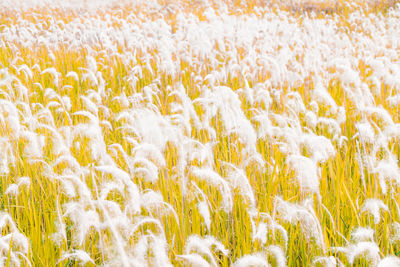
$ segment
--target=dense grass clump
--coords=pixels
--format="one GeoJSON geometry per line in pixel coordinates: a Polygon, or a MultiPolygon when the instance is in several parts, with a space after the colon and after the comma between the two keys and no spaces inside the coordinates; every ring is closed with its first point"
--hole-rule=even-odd
{"type": "Polygon", "coordinates": [[[52,1],[50,6],[44,1],[0,2],[0,123],[0,266],[76,266],[80,265],[139,266],[400,266],[400,194],[399,142],[400,138],[400,5],[394,1],[299,1],[161,1],[52,1]]]}

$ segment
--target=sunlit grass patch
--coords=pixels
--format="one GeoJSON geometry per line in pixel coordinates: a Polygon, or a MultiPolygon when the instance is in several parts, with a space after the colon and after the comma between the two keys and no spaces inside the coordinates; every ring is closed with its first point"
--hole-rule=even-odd
{"type": "Polygon", "coordinates": [[[42,3],[17,2],[0,12],[0,221],[1,237],[0,264],[14,266],[75,266],[80,265],[141,266],[309,266],[382,266],[399,264],[400,214],[398,189],[400,185],[399,146],[400,131],[399,110],[400,97],[399,40],[399,6],[393,1],[374,2],[370,1],[177,1],[61,3],[56,1],[49,8],[42,3]]]}

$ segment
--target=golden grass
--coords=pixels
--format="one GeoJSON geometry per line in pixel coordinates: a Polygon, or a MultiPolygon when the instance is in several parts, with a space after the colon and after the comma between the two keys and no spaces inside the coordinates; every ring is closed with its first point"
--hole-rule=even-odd
{"type": "MultiPolygon", "coordinates": [[[[389,242],[390,224],[400,220],[400,216],[395,208],[400,199],[398,194],[383,195],[379,188],[376,175],[360,169],[357,154],[356,140],[352,138],[357,131],[354,124],[360,117],[355,108],[355,103],[343,93],[343,89],[338,81],[332,80],[328,89],[335,101],[344,105],[347,118],[341,129],[348,140],[341,148],[336,143],[337,154],[326,162],[321,164],[320,201],[314,197],[316,215],[321,223],[326,247],[344,246],[344,239],[338,233],[349,239],[352,230],[358,226],[371,226],[375,229],[377,243],[383,255],[400,253],[400,244],[389,242]],[[390,211],[383,214],[382,222],[375,226],[371,216],[360,215],[359,208],[366,198],[378,198],[384,200],[390,211]],[[365,188],[360,177],[361,171],[365,176],[365,188]]],[[[219,208],[223,200],[218,190],[204,182],[197,182],[198,186],[208,196],[211,207],[212,226],[209,232],[205,226],[199,213],[194,189],[190,188],[188,197],[182,198],[182,183],[174,178],[179,150],[174,143],[169,143],[164,153],[167,165],[160,171],[159,180],[153,184],[144,181],[137,177],[132,178],[141,190],[152,189],[159,192],[178,214],[179,226],[172,215],[151,214],[162,222],[169,246],[169,256],[173,264],[184,265],[175,257],[183,252],[186,239],[192,234],[216,236],[230,251],[229,257],[215,255],[221,266],[227,266],[242,256],[259,251],[263,247],[258,241],[252,242],[248,203],[239,193],[235,191],[232,214],[228,214],[219,208]]],[[[72,223],[65,219],[68,240],[57,245],[50,236],[56,231],[57,211],[68,200],[58,181],[48,176],[46,164],[28,160],[23,152],[28,140],[12,139],[13,131],[7,124],[1,130],[1,135],[11,137],[13,148],[19,152],[15,165],[7,175],[1,177],[0,190],[3,194],[0,203],[1,209],[9,212],[20,230],[30,241],[30,250],[28,256],[34,266],[56,266],[62,252],[72,248],[72,223]],[[31,177],[31,186],[15,197],[4,195],[6,187],[22,176],[31,177]]],[[[80,97],[93,87],[89,82],[78,82],[64,76],[71,70],[81,75],[87,51],[83,48],[72,51],[62,48],[51,50],[39,47],[33,48],[19,47],[19,61],[30,65],[37,64],[43,69],[53,66],[62,74],[59,84],[55,84],[49,75],[41,75],[39,71],[33,72],[32,80],[19,73],[9,64],[17,57],[9,48],[0,48],[0,62],[11,74],[15,75],[28,90],[28,99],[23,99],[27,103],[40,103],[46,106],[49,102],[45,95],[45,88],[51,88],[59,94],[71,98],[71,111],[59,112],[51,109],[56,127],[75,125],[88,120],[78,117],[69,118],[67,113],[72,114],[85,106],[80,97]],[[49,51],[56,55],[52,61],[49,51]],[[43,88],[39,88],[35,83],[40,83],[43,88]]],[[[258,140],[257,149],[270,168],[263,172],[255,163],[247,165],[246,174],[254,191],[259,211],[272,211],[274,207],[274,196],[278,195],[287,200],[298,202],[310,196],[302,193],[294,178],[294,173],[287,168],[284,154],[269,140],[258,140]]],[[[190,74],[193,70],[186,66],[187,73],[174,78],[164,73],[153,74],[145,72],[135,88],[120,78],[126,76],[132,66],[124,64],[120,58],[97,55],[96,61],[115,68],[112,74],[107,67],[99,68],[111,92],[101,101],[113,114],[117,114],[123,107],[111,98],[121,94],[129,95],[139,92],[156,78],[160,80],[160,92],[156,105],[162,114],[170,114],[171,104],[167,88],[181,82],[188,90],[188,96],[193,100],[201,93],[190,74]]],[[[307,240],[296,225],[281,223],[288,231],[287,266],[306,266],[312,262],[314,256],[324,254],[321,248],[307,240]]],[[[215,169],[224,172],[221,162],[240,164],[244,160],[241,154],[243,146],[236,135],[224,135],[222,119],[217,117],[212,121],[217,133],[217,142],[213,148],[215,169]]],[[[293,11],[298,17],[305,11],[314,11],[318,13],[349,13],[348,4],[354,1],[342,1],[320,5],[309,3],[299,6],[284,6],[284,10],[293,11]]],[[[77,18],[80,14],[68,13],[63,10],[52,9],[48,10],[26,10],[20,17],[33,22],[45,20],[50,17],[67,22],[77,18]]],[[[99,265],[103,262],[98,233],[92,231],[81,246],[99,265]]],[[[119,143],[125,151],[131,151],[132,145],[124,139],[128,135],[122,130],[110,130],[103,127],[105,145],[119,143]]],[[[90,141],[83,138],[79,140],[80,146],[70,151],[81,166],[90,166],[94,161],[86,146],[90,141]]],[[[386,101],[389,91],[382,85],[382,90],[373,96],[376,106],[382,105],[391,115],[396,124],[400,122],[398,109],[388,106],[386,101]]],[[[251,14],[260,1],[238,1],[228,5],[235,14],[239,9],[251,14]]],[[[48,141],[43,150],[43,159],[51,163],[56,157],[52,150],[57,145],[48,141]]],[[[301,96],[308,106],[310,84],[306,81],[295,89],[301,96]]],[[[7,25],[15,23],[17,18],[12,12],[3,12],[0,16],[1,23],[7,25]]],[[[237,77],[232,77],[227,84],[234,90],[244,87],[244,81],[237,77]]],[[[205,143],[210,139],[209,133],[193,131],[191,137],[205,143]]],[[[121,123],[101,111],[98,119],[108,119],[114,129],[118,129],[121,123]]],[[[121,13],[117,7],[107,12],[123,17],[132,12],[142,13],[126,7],[121,13]]],[[[270,233],[267,244],[285,245],[282,237],[270,233]]],[[[385,1],[385,4],[373,4],[369,9],[383,11],[393,5],[395,1],[385,1]]],[[[399,140],[395,139],[388,145],[395,156],[400,157],[399,140]]],[[[361,61],[358,71],[364,74],[362,81],[367,82],[369,65],[361,61]]],[[[244,97],[239,97],[245,114],[251,118],[251,108],[244,97]]],[[[185,1],[186,12],[202,13],[191,1],[185,1]]],[[[113,158],[121,169],[127,170],[128,166],[120,154],[113,158]]],[[[271,111],[281,115],[287,111],[286,107],[273,104],[271,111]]],[[[104,229],[102,242],[109,245],[113,242],[108,232],[104,229]]],[[[38,127],[37,132],[47,138],[51,137],[51,131],[38,127]]],[[[68,164],[63,162],[51,170],[59,174],[68,164]]],[[[63,260],[58,266],[76,266],[78,262],[63,260]]],[[[324,255],[334,255],[346,262],[344,255],[329,251],[324,255]]],[[[324,127],[317,128],[317,134],[330,136],[324,127]]],[[[173,24],[176,17],[172,13],[164,19],[173,24]]],[[[94,183],[88,176],[86,182],[94,193],[94,183]]],[[[363,259],[355,262],[354,266],[367,265],[363,259]]],[[[141,55],[149,51],[138,51],[137,60],[140,65],[141,55]]],[[[143,226],[141,231],[145,232],[153,226],[143,226]]],[[[196,107],[196,113],[203,114],[202,108],[196,107]]],[[[114,193],[115,202],[121,197],[114,193]]],[[[301,124],[306,124],[305,118],[301,118],[301,124]]],[[[189,181],[197,179],[189,175],[189,181]]],[[[102,180],[99,174],[94,179],[102,180]]],[[[322,108],[319,115],[325,115],[322,108]]],[[[138,240],[131,239],[132,245],[138,240]]],[[[370,121],[378,121],[373,116],[370,121]]],[[[151,51],[152,56],[158,51],[151,51]]],[[[370,147],[361,148],[369,151],[370,147]]],[[[261,76],[260,81],[267,78],[261,76]]]]}

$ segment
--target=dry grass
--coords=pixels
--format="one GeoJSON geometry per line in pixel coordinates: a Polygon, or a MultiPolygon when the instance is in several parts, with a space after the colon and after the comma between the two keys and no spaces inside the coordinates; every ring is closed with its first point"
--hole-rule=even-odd
{"type": "Polygon", "coordinates": [[[98,9],[33,8],[2,11],[0,15],[0,115],[1,165],[0,208],[12,218],[3,228],[1,239],[7,246],[0,250],[3,265],[64,266],[108,264],[112,266],[133,265],[188,265],[190,256],[197,255],[210,265],[230,266],[243,256],[243,261],[255,260],[275,266],[305,266],[333,261],[355,266],[377,265],[382,258],[399,253],[399,172],[400,140],[399,89],[396,65],[399,61],[395,32],[399,9],[387,11],[396,5],[395,1],[367,3],[350,1],[296,4],[283,2],[241,1],[225,1],[227,13],[220,1],[210,1],[209,5],[190,1],[159,1],[158,3],[115,5],[98,9]],[[28,177],[30,182],[19,184],[21,177],[28,177]],[[377,16],[368,16],[372,12],[382,13],[377,16]],[[369,228],[358,232],[359,227],[369,228]]]}

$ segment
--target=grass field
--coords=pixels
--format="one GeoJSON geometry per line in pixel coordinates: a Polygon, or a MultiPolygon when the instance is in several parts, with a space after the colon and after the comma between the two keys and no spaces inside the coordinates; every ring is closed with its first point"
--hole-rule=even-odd
{"type": "Polygon", "coordinates": [[[400,5],[395,1],[184,1],[116,1],[6,0],[0,4],[0,266],[328,266],[400,266],[400,167],[400,5]]]}

